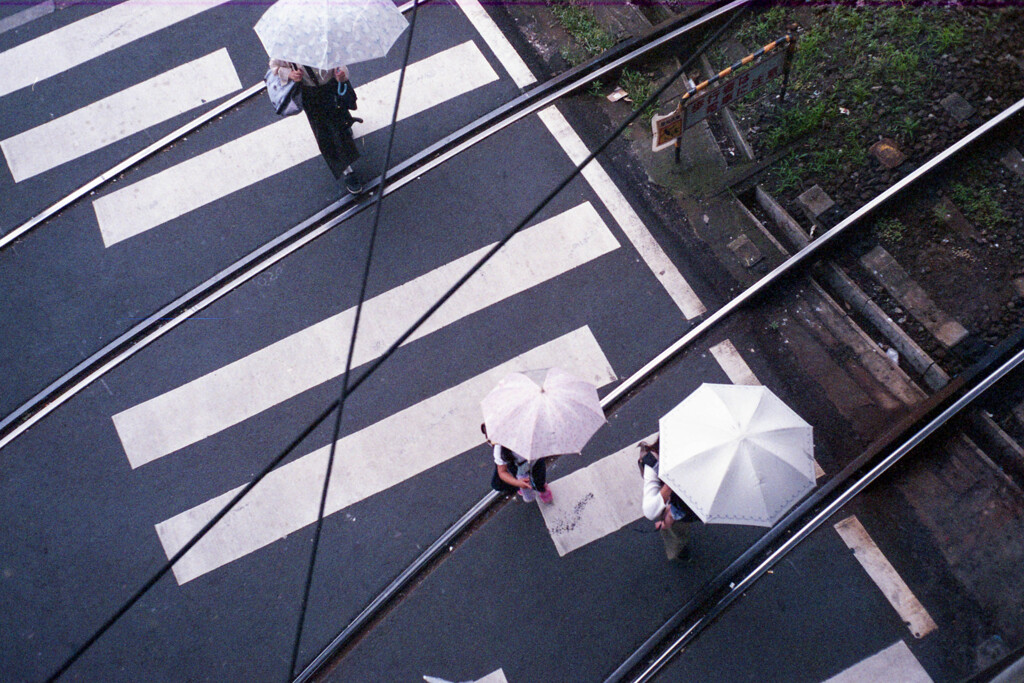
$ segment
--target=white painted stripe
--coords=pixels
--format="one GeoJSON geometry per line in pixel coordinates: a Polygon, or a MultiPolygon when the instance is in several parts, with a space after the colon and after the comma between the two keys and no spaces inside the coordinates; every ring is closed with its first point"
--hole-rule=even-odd
{"type": "Polygon", "coordinates": [[[0,145],[15,181],[19,182],[101,148],[240,89],[241,85],[227,50],[221,50],[173,69],[73,112],[2,141],[0,145]]]}
{"type": "MultiPolygon", "coordinates": [[[[534,349],[443,392],[339,440],[326,511],[329,515],[381,492],[481,444],[479,401],[508,372],[559,366],[600,387],[616,379],[613,371],[589,328],[583,327],[534,349]]],[[[174,573],[180,585],[288,535],[315,521],[330,446],[326,446],[274,470],[174,566],[174,573]]],[[[156,525],[156,531],[169,558],[237,493],[237,488],[156,525]]]]}
{"type": "MultiPolygon", "coordinates": [[[[582,174],[600,198],[637,251],[687,319],[692,319],[704,313],[706,309],[697,296],[651,234],[596,159],[583,168],[582,174]]],[[[573,163],[579,165],[590,153],[583,142],[554,105],[537,114],[563,148],[573,163]]]]}
{"type": "MultiPolygon", "coordinates": [[[[133,469],[218,432],[343,373],[355,308],[331,317],[211,373],[113,416],[114,423],[133,469]]],[[[618,248],[619,244],[590,203],[585,203],[523,231],[504,247],[408,340],[415,340],[491,305],[537,285],[618,248]]],[[[491,244],[365,302],[353,367],[374,360],[487,251],[491,244]]]]}
{"type": "MultiPolygon", "coordinates": [[[[553,496],[551,505],[541,505],[540,509],[551,537],[561,557],[591,542],[614,532],[643,517],[641,502],[643,481],[637,466],[638,451],[636,442],[621,450],[571,474],[548,484],[553,496]]],[[[647,437],[648,441],[658,436],[654,434],[647,437]]]]}
{"type": "Polygon", "coordinates": [[[455,0],[469,20],[501,63],[515,83],[521,89],[535,82],[536,78],[508,40],[487,13],[478,0],[455,0]]]}
{"type": "Polygon", "coordinates": [[[855,557],[883,593],[916,638],[921,638],[938,627],[928,613],[870,537],[866,530],[855,516],[851,516],[834,525],[848,547],[854,550],[855,557]]]}
{"type": "MultiPolygon", "coordinates": [[[[583,168],[582,174],[600,198],[621,228],[687,319],[695,318],[707,310],[654,238],[596,159],[583,168]]],[[[534,76],[477,0],[455,0],[520,88],[534,82],[534,76]]],[[[572,162],[578,165],[588,156],[589,152],[583,142],[553,104],[537,115],[566,152],[572,162]]]]}
{"type": "Polygon", "coordinates": [[[897,681],[901,683],[932,683],[932,679],[903,641],[899,641],[893,645],[871,656],[828,680],[824,683],[875,683],[879,681],[897,681]]]}
{"type": "Polygon", "coordinates": [[[762,385],[729,339],[709,348],[711,353],[733,384],[740,385],[758,386],[762,385]]]}
{"type": "Polygon", "coordinates": [[[229,0],[205,0],[189,2],[154,2],[150,0],[129,0],[113,7],[90,16],[0,53],[0,97],[54,76],[134,41],[224,3],[229,0]]]}
{"type": "Polygon", "coordinates": [[[0,34],[8,31],[54,12],[55,8],[55,4],[53,0],[46,0],[0,20],[0,34]]]}
{"type": "MultiPolygon", "coordinates": [[[[508,683],[507,679],[504,674],[502,669],[499,669],[484,677],[476,680],[475,683],[508,683]]],[[[426,683],[455,683],[446,679],[444,679],[424,674],[423,679],[426,683]]]]}
{"type": "MultiPolygon", "coordinates": [[[[108,246],[141,233],[318,156],[319,152],[305,114],[284,119],[98,199],[93,204],[104,242],[108,246]]],[[[404,119],[496,80],[497,76],[477,47],[469,41],[410,65],[406,78],[407,91],[402,94],[399,118],[404,119]]],[[[359,137],[389,126],[398,82],[398,72],[394,72],[357,88],[360,101],[358,113],[366,121],[353,127],[354,136],[359,137]]]]}

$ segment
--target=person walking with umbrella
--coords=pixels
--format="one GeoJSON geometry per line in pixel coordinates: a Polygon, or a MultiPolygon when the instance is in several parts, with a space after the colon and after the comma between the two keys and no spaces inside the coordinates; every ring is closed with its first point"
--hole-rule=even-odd
{"type": "Polygon", "coordinates": [[[655,523],[655,528],[659,531],[665,546],[666,557],[670,560],[678,560],[684,558],[688,552],[690,529],[693,522],[698,521],[698,517],[659,477],[659,440],[655,439],[653,443],[640,442],[639,446],[641,454],[638,463],[644,481],[643,488],[642,509],[645,516],[655,523]]]}
{"type": "Polygon", "coordinates": [[[545,483],[546,467],[544,459],[553,456],[579,452],[589,439],[606,420],[594,386],[559,368],[512,373],[504,377],[481,402],[484,420],[481,428],[489,444],[494,446],[495,472],[491,480],[494,490],[510,492],[517,491],[528,503],[537,495],[543,503],[551,503],[552,495],[545,483]]]}
{"type": "Polygon", "coordinates": [[[357,99],[355,91],[350,82],[348,69],[345,65],[332,69],[319,69],[271,58],[269,67],[282,83],[293,81],[300,84],[303,106],[321,153],[336,179],[342,179],[348,192],[355,194],[362,192],[362,186],[351,165],[360,157],[352,132],[353,123],[363,121],[349,113],[357,108],[357,99]]]}
{"type": "Polygon", "coordinates": [[[357,2],[338,2],[334,0],[277,0],[258,21],[254,29],[271,58],[270,67],[283,84],[292,81],[300,83],[301,99],[319,148],[335,177],[344,181],[347,190],[355,195],[363,189],[350,166],[360,157],[352,136],[352,124],[360,120],[349,113],[356,108],[356,94],[350,82],[347,65],[384,57],[408,23],[391,0],[361,0],[357,2]]]}

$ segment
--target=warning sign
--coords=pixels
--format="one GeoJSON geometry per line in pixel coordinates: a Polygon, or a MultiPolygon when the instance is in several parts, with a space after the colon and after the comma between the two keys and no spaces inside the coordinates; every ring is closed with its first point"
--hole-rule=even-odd
{"type": "Polygon", "coordinates": [[[652,118],[653,151],[659,151],[673,145],[686,129],[698,123],[733,101],[753,91],[782,74],[786,52],[780,51],[757,63],[749,69],[715,87],[700,91],[696,90],[686,94],[675,111],[666,115],[657,115],[652,118]]]}

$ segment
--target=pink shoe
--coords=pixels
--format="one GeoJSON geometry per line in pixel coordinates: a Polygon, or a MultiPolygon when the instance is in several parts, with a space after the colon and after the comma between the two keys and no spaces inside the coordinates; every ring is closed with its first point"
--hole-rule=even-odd
{"type": "Polygon", "coordinates": [[[518,495],[524,500],[522,501],[529,503],[534,501],[538,494],[534,490],[523,488],[518,489],[518,495]]]}
{"type": "Polygon", "coordinates": [[[542,503],[547,504],[551,504],[553,500],[553,494],[548,487],[544,489],[546,490],[536,493],[542,503]]]}

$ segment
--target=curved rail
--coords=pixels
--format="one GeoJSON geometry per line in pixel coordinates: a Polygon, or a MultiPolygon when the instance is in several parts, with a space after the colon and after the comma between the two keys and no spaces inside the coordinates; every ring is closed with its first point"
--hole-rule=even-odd
{"type": "MultiPolygon", "coordinates": [[[[1024,350],[1019,339],[1010,358],[1001,363],[998,357],[974,373],[989,373],[967,389],[962,382],[957,386],[963,393],[932,418],[924,417],[924,424],[909,437],[883,457],[858,458],[823,489],[809,499],[772,530],[770,542],[781,541],[771,547],[767,555],[748,571],[734,569],[739,562],[749,557],[749,551],[712,581],[720,586],[728,582],[729,588],[726,594],[708,606],[694,605],[683,615],[676,615],[654,635],[677,630],[688,618],[693,623],[680,635],[636,677],[631,679],[632,683],[648,683],[660,671],[763,575],[833,515],[931,435],[1024,361],[1024,350]],[[866,466],[871,468],[863,474],[854,478],[866,466]],[[995,370],[988,372],[993,365],[998,365],[995,370]],[[807,520],[794,529],[803,518],[807,520]]],[[[650,654],[649,640],[611,675],[604,683],[616,683],[650,654]]],[[[946,399],[956,392],[943,392],[946,399]]]]}
{"type": "MultiPolygon", "coordinates": [[[[601,405],[607,414],[613,411],[658,370],[731,314],[804,265],[820,249],[857,223],[970,145],[977,142],[1024,108],[1024,98],[963,138],[877,197],[775,269],[703,321],[601,399],[601,405]]],[[[368,625],[373,617],[437,557],[444,548],[456,540],[502,498],[501,494],[489,492],[447,530],[393,581],[343,630],[321,652],[294,680],[298,683],[308,682],[368,625]]],[[[643,652],[635,653],[636,661],[631,658],[605,683],[618,682],[682,622],[678,615],[646,643],[643,652]]],[[[820,492],[832,491],[842,480],[841,473],[820,492]]],[[[783,520],[765,538],[781,534],[787,520],[783,520]]],[[[756,546],[739,558],[745,562],[760,546],[756,546]]],[[[801,506],[785,519],[790,519],[805,508],[801,506]]]]}
{"type": "MultiPolygon", "coordinates": [[[[229,292],[364,209],[368,204],[346,196],[268,242],[151,314],[65,373],[0,421],[0,450],[91,383],[229,292]]],[[[653,36],[632,40],[593,60],[532,89],[430,146],[387,172],[386,194],[397,191],[416,178],[503,129],[551,104],[561,97],[585,86],[594,80],[677,39],[687,33],[748,4],[752,0],[734,0],[681,25],[670,24],[653,36]]],[[[379,177],[366,184],[368,194],[381,185],[379,177]]]]}

